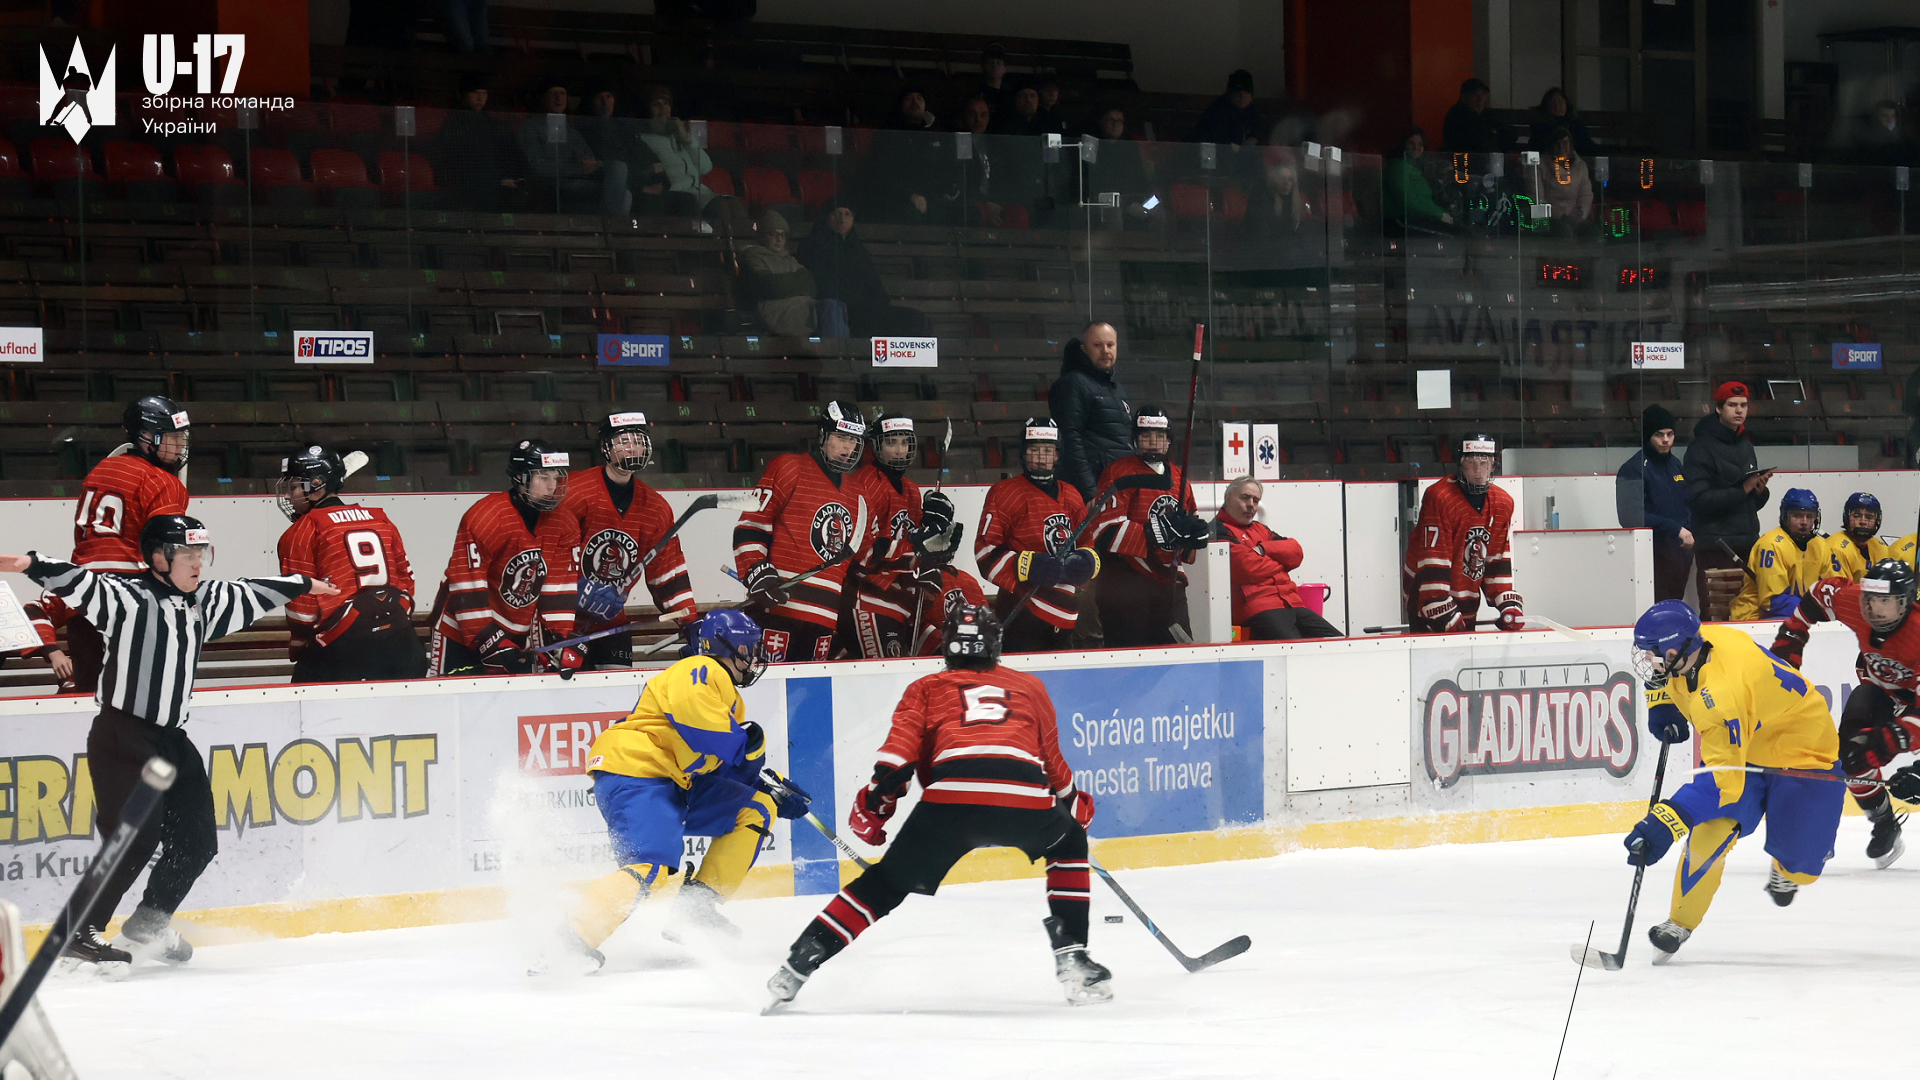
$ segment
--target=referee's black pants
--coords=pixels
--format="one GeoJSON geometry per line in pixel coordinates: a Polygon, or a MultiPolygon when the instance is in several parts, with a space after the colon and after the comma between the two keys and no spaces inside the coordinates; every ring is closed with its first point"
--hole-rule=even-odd
{"type": "Polygon", "coordinates": [[[104,929],[128,888],[160,848],[140,905],[173,914],[218,850],[211,787],[201,754],[181,728],[164,728],[107,705],[92,723],[87,742],[100,836],[110,837],[149,757],[159,756],[174,766],[178,773],[172,787],[164,794],[160,811],[138,835],[115,875],[107,883],[94,913],[95,929],[104,929]]]}

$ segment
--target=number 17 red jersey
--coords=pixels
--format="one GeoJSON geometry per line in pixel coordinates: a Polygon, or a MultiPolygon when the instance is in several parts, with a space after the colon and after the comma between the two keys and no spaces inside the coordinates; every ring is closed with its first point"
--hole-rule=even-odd
{"type": "Polygon", "coordinates": [[[416,585],[399,532],[381,509],[341,503],[338,499],[330,499],[301,516],[285,531],[278,544],[281,573],[325,578],[341,590],[339,595],[322,597],[309,593],[290,602],[285,610],[296,639],[310,639],[325,647],[340,638],[360,619],[362,604],[355,604],[360,591],[387,588],[401,593],[400,609],[412,612],[416,585]]]}

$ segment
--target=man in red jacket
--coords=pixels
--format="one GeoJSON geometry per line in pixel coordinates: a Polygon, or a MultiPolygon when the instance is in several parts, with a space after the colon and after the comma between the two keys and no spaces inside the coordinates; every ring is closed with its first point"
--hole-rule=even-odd
{"type": "Polygon", "coordinates": [[[1299,541],[1278,535],[1256,519],[1263,493],[1261,482],[1245,476],[1228,485],[1217,523],[1231,543],[1230,550],[1234,625],[1244,627],[1250,640],[1281,640],[1308,637],[1339,637],[1342,632],[1303,604],[1289,573],[1304,561],[1299,541]]]}

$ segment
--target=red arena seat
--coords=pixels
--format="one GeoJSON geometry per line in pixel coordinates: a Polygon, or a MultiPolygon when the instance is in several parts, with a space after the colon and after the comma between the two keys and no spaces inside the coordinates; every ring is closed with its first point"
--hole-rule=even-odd
{"type": "Polygon", "coordinates": [[[702,177],[702,183],[717,194],[731,196],[736,195],[736,189],[731,175],[726,169],[716,168],[702,177]]]}
{"type": "Polygon", "coordinates": [[[128,200],[170,202],[177,198],[178,186],[167,176],[158,148],[132,141],[112,141],[105,144],[104,151],[107,181],[120,187],[128,200]]]}
{"type": "Polygon", "coordinates": [[[796,202],[787,175],[779,169],[751,166],[744,170],[745,198],[751,212],[756,214],[769,205],[791,204],[796,202]]]}
{"type": "Polygon", "coordinates": [[[42,182],[73,180],[80,178],[97,179],[90,152],[66,137],[49,137],[36,138],[29,146],[33,177],[42,182]]]}
{"type": "Polygon", "coordinates": [[[370,207],[378,205],[378,189],[368,177],[364,160],[356,152],[334,149],[315,149],[309,159],[315,187],[328,195],[334,206],[370,207]]]}
{"type": "Polygon", "coordinates": [[[838,174],[826,170],[810,169],[801,171],[798,178],[801,205],[809,212],[816,211],[829,199],[836,195],[839,189],[839,181],[838,174]]]}

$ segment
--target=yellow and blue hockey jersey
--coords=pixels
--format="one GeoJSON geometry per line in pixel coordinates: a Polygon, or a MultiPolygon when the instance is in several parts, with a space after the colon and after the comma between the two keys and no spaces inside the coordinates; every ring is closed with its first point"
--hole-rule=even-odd
{"type": "MultiPolygon", "coordinates": [[[[1736,627],[1709,624],[1700,631],[1709,651],[1693,673],[1670,680],[1665,686],[1645,691],[1649,711],[1675,707],[1698,733],[1701,759],[1705,766],[1753,766],[1830,771],[1839,756],[1837,730],[1825,699],[1799,672],[1758,645],[1747,633],[1736,627]]],[[[1738,803],[1747,785],[1747,774],[1739,771],[1703,772],[1670,799],[1699,823],[1718,817],[1720,809],[1738,803]]]]}
{"type": "Polygon", "coordinates": [[[1748,559],[1748,574],[1742,589],[1732,604],[1730,618],[1736,622],[1790,616],[1814,582],[1830,575],[1826,538],[1815,534],[1803,549],[1788,535],[1783,526],[1762,535],[1751,548],[1748,559]]]}
{"type": "Polygon", "coordinates": [[[1875,562],[1894,557],[1894,548],[1878,536],[1870,538],[1864,548],[1844,532],[1838,532],[1824,538],[1827,569],[1820,576],[1840,576],[1855,581],[1861,580],[1868,568],[1875,562]]]}
{"type": "Polygon", "coordinates": [[[705,655],[681,660],[648,680],[630,716],[606,729],[592,744],[587,765],[587,772],[670,779],[683,789],[691,786],[692,778],[728,764],[739,764],[747,754],[744,704],[730,675],[721,663],[705,655]]]}

